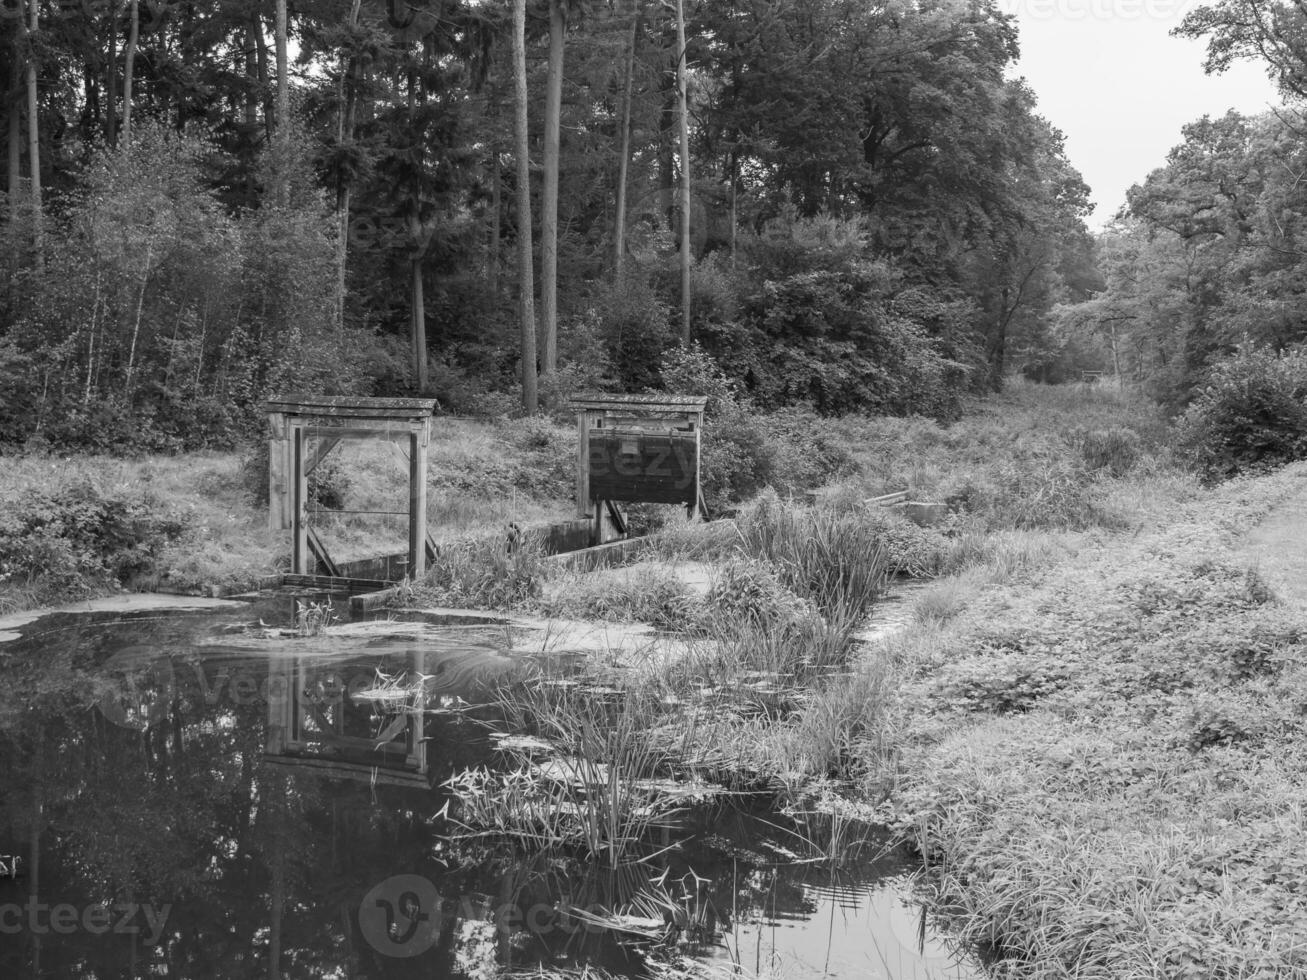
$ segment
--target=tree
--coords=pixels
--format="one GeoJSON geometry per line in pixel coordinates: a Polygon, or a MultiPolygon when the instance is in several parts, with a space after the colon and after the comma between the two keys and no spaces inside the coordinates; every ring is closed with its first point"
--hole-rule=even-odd
{"type": "Polygon", "coordinates": [[[543,152],[543,182],[541,198],[541,369],[547,381],[551,380],[557,369],[557,328],[558,232],[561,105],[567,13],[564,0],[548,0],[549,24],[543,152]]]}
{"type": "Polygon", "coordinates": [[[536,333],[534,301],[529,148],[528,101],[525,49],[525,0],[514,0],[512,38],[514,82],[514,122],[516,169],[519,319],[520,323],[522,404],[527,413],[534,413],[538,406],[536,370],[536,333]]]}
{"type": "Polygon", "coordinates": [[[1307,98],[1307,9],[1297,0],[1218,0],[1218,2],[1199,6],[1187,12],[1180,26],[1172,31],[1176,35],[1193,39],[1206,39],[1208,44],[1205,68],[1208,73],[1223,73],[1235,59],[1261,61],[1287,97],[1307,98]]]}
{"type": "Polygon", "coordinates": [[[690,127],[687,91],[687,51],[683,0],[676,0],[676,76],[681,174],[679,259],[681,294],[681,341],[683,346],[689,346],[691,329],[691,285],[690,270],[692,261],[690,234],[691,206],[691,174],[689,132],[690,127]]]}
{"type": "Polygon", "coordinates": [[[134,70],[139,36],[139,0],[129,0],[129,33],[124,62],[122,140],[130,143],[132,119],[134,70]]]}

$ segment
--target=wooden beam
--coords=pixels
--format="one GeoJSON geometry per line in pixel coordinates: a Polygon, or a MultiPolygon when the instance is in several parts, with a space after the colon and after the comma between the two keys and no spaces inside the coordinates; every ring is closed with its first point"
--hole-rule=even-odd
{"type": "Polygon", "coordinates": [[[319,439],[310,448],[308,459],[305,465],[306,473],[312,473],[331,451],[341,441],[340,437],[319,435],[311,430],[306,430],[307,435],[319,439]]]}
{"type": "Polygon", "coordinates": [[[639,415],[650,413],[692,414],[697,413],[701,415],[708,399],[704,396],[651,395],[592,394],[571,399],[568,406],[575,411],[614,411],[639,415]]]}
{"type": "Polygon", "coordinates": [[[320,439],[351,440],[406,440],[412,433],[421,431],[421,424],[406,421],[369,423],[356,421],[348,426],[325,426],[308,424],[303,426],[308,436],[320,439]]]}
{"type": "Polygon", "coordinates": [[[587,410],[578,411],[578,451],[576,475],[576,503],[578,520],[590,517],[589,484],[589,433],[592,423],[592,413],[587,410]]]}
{"type": "Polygon", "coordinates": [[[304,469],[304,444],[305,438],[302,426],[293,425],[292,458],[293,502],[292,527],[293,538],[292,551],[292,572],[296,574],[307,574],[309,557],[307,516],[306,510],[308,497],[307,474],[304,469]]]}
{"type": "Polygon", "coordinates": [[[284,527],[285,511],[285,467],[286,455],[285,451],[286,423],[284,414],[274,412],[269,414],[267,436],[268,443],[269,487],[269,531],[275,531],[284,527]]]}
{"type": "Polygon", "coordinates": [[[415,581],[424,576],[426,568],[427,489],[426,484],[427,462],[427,440],[425,432],[411,434],[409,448],[409,474],[410,482],[409,505],[409,575],[415,581]]]}

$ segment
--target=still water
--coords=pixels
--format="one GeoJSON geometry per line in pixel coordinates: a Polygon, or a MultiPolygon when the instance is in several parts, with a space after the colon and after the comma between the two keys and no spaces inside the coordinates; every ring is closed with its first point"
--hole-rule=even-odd
{"type": "Polygon", "coordinates": [[[804,816],[778,816],[765,796],[724,794],[697,799],[630,860],[602,862],[461,826],[446,780],[473,767],[505,768],[487,694],[525,666],[503,626],[350,623],[317,637],[290,636],[294,600],[279,596],[199,611],[55,614],[30,622],[0,646],[0,977],[494,977],[573,975],[644,977],[972,978],[983,973],[933,933],[905,886],[911,866],[867,829],[833,828],[804,816]]]}

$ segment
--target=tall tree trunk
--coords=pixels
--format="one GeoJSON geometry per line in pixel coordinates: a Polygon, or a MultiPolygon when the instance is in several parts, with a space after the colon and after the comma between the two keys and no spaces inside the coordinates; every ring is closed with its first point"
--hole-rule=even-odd
{"type": "MultiPolygon", "coordinates": [[[[337,330],[343,330],[345,321],[345,302],[347,290],[347,267],[351,193],[352,188],[349,178],[341,179],[337,197],[338,238],[337,243],[336,322],[337,330]]],[[[353,80],[355,65],[353,55],[343,61],[342,68],[338,130],[338,144],[342,146],[354,139],[354,104],[355,94],[353,80]]],[[[351,32],[356,28],[360,9],[360,0],[352,0],[348,23],[351,32]]]]}
{"type": "Polygon", "coordinates": [[[631,110],[635,60],[638,40],[639,16],[639,0],[632,0],[631,23],[625,70],[622,99],[620,141],[614,227],[614,280],[622,281],[625,254],[627,190],[631,135],[631,110]]]}
{"type": "Polygon", "coordinates": [[[530,180],[528,114],[528,98],[525,51],[525,0],[513,0],[513,27],[514,119],[516,174],[519,304],[522,375],[522,399],[524,410],[533,414],[538,408],[533,270],[532,224],[530,180]]]}
{"type": "Polygon", "coordinates": [[[134,64],[137,50],[139,27],[139,0],[129,0],[129,34],[125,52],[123,94],[123,110],[122,139],[125,145],[130,143],[133,105],[134,64]]]}
{"type": "Polygon", "coordinates": [[[43,260],[43,218],[39,131],[39,99],[36,56],[31,46],[32,37],[39,31],[39,0],[30,0],[30,15],[26,74],[28,118],[27,122],[30,177],[30,202],[33,227],[33,238],[38,264],[43,260]]]}
{"type": "Polygon", "coordinates": [[[411,265],[412,340],[412,355],[414,370],[415,386],[419,395],[424,394],[429,386],[426,335],[424,288],[422,255],[413,257],[411,265]]]}
{"type": "Polygon", "coordinates": [[[256,61],[258,72],[259,90],[262,94],[264,117],[265,138],[270,146],[274,137],[274,118],[275,114],[271,90],[267,44],[260,15],[256,11],[252,16],[251,28],[255,43],[256,61]]]}
{"type": "Polygon", "coordinates": [[[688,346],[690,339],[691,317],[691,289],[690,272],[691,260],[690,237],[691,181],[686,65],[686,48],[683,0],[676,0],[676,18],[678,53],[676,78],[679,119],[681,184],[680,247],[681,300],[681,342],[688,346]]]}
{"type": "Polygon", "coordinates": [[[543,159],[543,181],[541,207],[541,329],[542,335],[541,368],[546,379],[551,378],[556,371],[557,317],[558,199],[559,193],[561,102],[566,16],[563,0],[549,0],[549,45],[547,70],[543,159]]]}
{"type": "Polygon", "coordinates": [[[284,207],[288,202],[288,186],[289,128],[288,29],[287,0],[276,0],[275,7],[276,24],[275,29],[277,80],[276,126],[275,131],[277,167],[275,179],[276,203],[284,207]]]}
{"type": "Polygon", "coordinates": [[[729,200],[729,238],[732,270],[736,269],[737,242],[738,238],[738,189],[740,173],[739,151],[738,144],[731,152],[729,200]]]}
{"type": "Polygon", "coordinates": [[[105,115],[105,139],[110,146],[116,146],[117,136],[117,101],[118,97],[117,70],[117,39],[119,6],[117,0],[112,0],[109,9],[105,90],[106,88],[107,111],[105,115]]]}
{"type": "Polygon", "coordinates": [[[670,83],[665,83],[661,93],[663,97],[659,125],[660,129],[657,150],[658,178],[658,198],[659,210],[665,221],[669,234],[675,227],[675,205],[674,201],[675,175],[676,110],[677,105],[674,73],[670,83]]]}
{"type": "MultiPolygon", "coordinates": [[[[411,358],[415,386],[420,396],[425,393],[428,381],[424,286],[422,264],[430,237],[422,219],[420,191],[415,185],[412,192],[408,216],[410,236],[413,242],[414,253],[411,262],[411,358]]],[[[407,107],[411,130],[416,132],[415,118],[416,108],[417,71],[411,67],[408,73],[407,107]]],[[[419,171],[423,163],[420,150],[417,165],[419,171]]]]}
{"type": "Polygon", "coordinates": [[[499,272],[501,259],[500,255],[501,249],[500,225],[502,209],[502,183],[498,139],[493,137],[489,148],[488,175],[491,186],[491,199],[487,232],[487,274],[488,284],[492,299],[498,304],[500,292],[499,272]]]}
{"type": "Polygon", "coordinates": [[[7,116],[7,180],[6,187],[10,222],[17,221],[21,176],[21,122],[22,110],[17,94],[22,86],[22,72],[18,38],[16,34],[13,45],[10,78],[10,98],[7,116]]]}

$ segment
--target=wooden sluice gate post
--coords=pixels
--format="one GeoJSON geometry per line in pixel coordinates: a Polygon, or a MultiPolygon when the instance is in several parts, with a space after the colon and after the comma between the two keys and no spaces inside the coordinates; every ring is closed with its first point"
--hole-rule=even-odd
{"type": "Polygon", "coordinates": [[[578,518],[593,520],[591,544],[604,544],[610,528],[625,534],[624,522],[617,504],[635,502],[683,504],[691,518],[703,515],[700,482],[700,455],[705,397],[691,396],[598,394],[575,398],[569,405],[577,412],[579,435],[576,500],[578,518]]]}
{"type": "Polygon", "coordinates": [[[347,440],[381,440],[403,445],[408,465],[408,510],[373,512],[407,517],[408,544],[404,567],[407,575],[416,578],[425,572],[428,554],[426,479],[432,417],[437,404],[435,399],[401,398],[376,398],[319,395],[315,396],[288,396],[267,401],[269,449],[269,529],[292,531],[292,576],[309,576],[312,564],[325,575],[315,576],[338,581],[366,577],[375,585],[394,578],[387,560],[387,573],[380,576],[380,582],[370,576],[351,576],[348,566],[336,566],[309,520],[308,477],[338,444],[347,440]]]}

